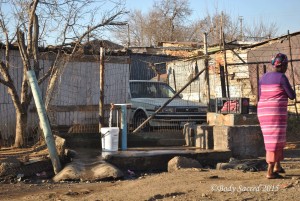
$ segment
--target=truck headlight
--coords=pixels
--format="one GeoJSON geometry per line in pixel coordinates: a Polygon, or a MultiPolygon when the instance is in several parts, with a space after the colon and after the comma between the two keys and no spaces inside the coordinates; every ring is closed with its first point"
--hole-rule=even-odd
{"type": "MultiPolygon", "coordinates": [[[[167,113],[171,113],[175,112],[175,108],[170,107],[166,107],[164,108],[159,112],[167,113]]],[[[161,107],[156,106],[155,108],[155,112],[156,111],[161,107]]]]}
{"type": "Polygon", "coordinates": [[[200,112],[207,112],[207,108],[205,107],[199,107],[198,110],[200,112]]]}
{"type": "Polygon", "coordinates": [[[163,108],[162,111],[163,112],[167,113],[171,113],[175,112],[175,108],[169,107],[165,107],[167,108],[163,108]]]}

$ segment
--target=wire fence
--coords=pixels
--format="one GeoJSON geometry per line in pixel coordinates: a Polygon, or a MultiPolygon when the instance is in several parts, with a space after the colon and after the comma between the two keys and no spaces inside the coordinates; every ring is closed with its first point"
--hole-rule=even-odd
{"type": "MultiPolygon", "coordinates": [[[[187,59],[139,55],[117,57],[107,56],[105,62],[105,78],[104,101],[105,111],[104,126],[109,126],[110,104],[130,103],[133,107],[129,110],[127,119],[129,136],[134,134],[147,136],[151,138],[158,138],[163,134],[169,135],[173,138],[181,139],[184,126],[188,123],[199,124],[207,120],[202,114],[206,114],[205,107],[215,103],[215,99],[228,96],[249,98],[251,105],[255,106],[257,102],[257,83],[262,74],[272,70],[270,63],[271,58],[279,52],[287,54],[290,61],[286,75],[299,96],[300,84],[300,71],[298,67],[300,60],[300,36],[296,34],[272,40],[259,44],[237,49],[227,49],[225,61],[223,51],[209,55],[208,67],[206,72],[205,57],[199,56],[187,59]],[[152,119],[140,129],[134,132],[147,118],[153,115],[152,119]],[[169,101],[182,87],[186,87],[177,97],[169,101]],[[199,76],[191,82],[194,76],[203,71],[199,76]],[[139,63],[144,63],[140,70],[139,63]],[[161,84],[156,84],[159,79],[161,84]],[[168,100],[169,104],[164,105],[168,100]],[[141,92],[136,92],[141,88],[141,92]]],[[[60,64],[60,70],[53,89],[49,90],[49,82],[47,81],[40,87],[47,107],[47,112],[53,131],[59,133],[99,133],[99,127],[100,65],[99,58],[85,58],[67,59],[60,64]]],[[[13,146],[15,131],[15,109],[5,86],[0,84],[0,133],[2,146],[13,146]]],[[[29,110],[27,133],[24,140],[28,144],[32,144],[40,140],[39,123],[34,105],[31,104],[29,110]]],[[[15,52],[12,56],[11,73],[19,91],[23,75],[22,63],[19,54],[15,52]]],[[[120,112],[112,111],[112,125],[120,126],[120,112]]],[[[289,112],[296,114],[299,102],[297,98],[289,103],[289,112]]],[[[40,64],[44,74],[51,63],[51,59],[42,59],[40,64]]],[[[209,110],[216,108],[212,106],[209,110]]]]}
{"type": "MultiPolygon", "coordinates": [[[[58,80],[59,80],[56,84],[55,89],[52,93],[49,103],[48,112],[52,126],[57,132],[82,133],[99,133],[99,114],[100,78],[100,62],[85,62],[71,61],[66,64],[64,70],[60,72],[58,80]]],[[[110,103],[126,103],[129,77],[129,65],[126,63],[112,63],[112,61],[108,61],[105,65],[105,86],[104,90],[105,96],[104,101],[105,109],[104,126],[108,126],[109,122],[110,103]]]]}
{"type": "MultiPolygon", "coordinates": [[[[274,71],[272,66],[270,62],[275,55],[280,52],[286,54],[289,60],[287,72],[285,73],[289,80],[292,86],[296,92],[296,94],[299,95],[300,78],[300,69],[298,68],[300,60],[300,35],[288,36],[281,38],[275,41],[270,41],[270,43],[260,46],[258,46],[250,50],[248,54],[249,70],[252,92],[256,97],[256,102],[258,99],[258,92],[257,87],[259,78],[266,72],[274,71]]],[[[289,101],[289,106],[288,110],[292,113],[297,113],[297,108],[299,100],[296,95],[296,100],[289,101]]]]}

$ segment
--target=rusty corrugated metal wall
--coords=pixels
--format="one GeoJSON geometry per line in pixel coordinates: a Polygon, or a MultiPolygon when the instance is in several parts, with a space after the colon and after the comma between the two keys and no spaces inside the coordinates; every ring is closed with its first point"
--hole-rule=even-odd
{"type": "Polygon", "coordinates": [[[131,60],[130,67],[130,80],[149,80],[153,78],[157,75],[151,64],[156,64],[160,63],[159,65],[155,65],[160,74],[165,74],[166,72],[166,62],[171,61],[169,60],[174,60],[176,57],[158,55],[146,54],[131,54],[130,57],[130,62],[131,60]]]}
{"type": "MultiPolygon", "coordinates": [[[[178,60],[172,61],[167,63],[168,81],[170,85],[173,89],[179,90],[195,76],[195,74],[205,68],[204,60],[202,59],[194,59],[192,60],[178,60]]],[[[199,78],[193,82],[182,92],[183,98],[183,99],[198,102],[204,103],[208,103],[208,94],[207,81],[205,71],[199,76],[199,78]]]]}

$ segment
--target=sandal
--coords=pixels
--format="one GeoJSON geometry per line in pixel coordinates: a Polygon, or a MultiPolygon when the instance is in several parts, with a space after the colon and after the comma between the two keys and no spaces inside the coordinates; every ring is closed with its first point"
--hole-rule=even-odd
{"type": "Polygon", "coordinates": [[[274,172],[272,175],[268,176],[267,175],[267,179],[278,179],[285,178],[283,176],[278,174],[279,173],[274,172]]]}
{"type": "Polygon", "coordinates": [[[281,167],[280,169],[275,171],[274,169],[274,173],[286,173],[284,169],[281,167]]]}

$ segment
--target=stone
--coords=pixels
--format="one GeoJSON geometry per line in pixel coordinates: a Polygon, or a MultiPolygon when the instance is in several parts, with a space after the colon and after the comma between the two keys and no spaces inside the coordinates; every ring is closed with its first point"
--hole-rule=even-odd
{"type": "Polygon", "coordinates": [[[180,156],[177,156],[173,158],[168,162],[168,172],[172,172],[176,171],[180,169],[189,168],[202,168],[202,166],[197,160],[180,156]]]}
{"type": "Polygon", "coordinates": [[[54,136],[55,140],[56,149],[59,157],[62,158],[64,158],[65,154],[66,140],[63,138],[58,136],[54,136]]]}
{"type": "Polygon", "coordinates": [[[214,150],[224,150],[228,149],[232,152],[232,156],[238,158],[253,158],[258,157],[265,156],[265,153],[263,137],[260,126],[258,125],[250,125],[246,126],[213,126],[214,150]]]}
{"type": "Polygon", "coordinates": [[[77,163],[70,163],[65,167],[57,174],[54,176],[53,181],[56,182],[68,180],[79,180],[81,176],[82,171],[84,170],[83,166],[77,163]]]}
{"type": "MultiPolygon", "coordinates": [[[[102,163],[97,165],[91,169],[91,173],[90,175],[92,179],[87,179],[90,180],[101,180],[105,179],[110,178],[116,179],[124,176],[123,172],[121,171],[117,168],[111,164],[107,163],[102,163]]],[[[89,175],[85,175],[85,178],[89,178],[89,175]]]]}
{"type": "Polygon", "coordinates": [[[91,162],[91,163],[84,161],[86,162],[79,160],[75,160],[69,164],[54,177],[52,181],[57,182],[68,180],[93,181],[100,180],[115,179],[120,178],[124,176],[123,172],[116,167],[108,163],[104,162],[91,162]]]}
{"type": "Polygon", "coordinates": [[[214,144],[213,133],[213,126],[206,125],[202,124],[203,125],[197,125],[195,131],[195,147],[198,147],[204,149],[213,149],[214,144]]]}
{"type": "Polygon", "coordinates": [[[20,165],[21,167],[21,161],[14,157],[8,157],[8,158],[1,160],[0,161],[0,176],[2,176],[12,174],[17,174],[17,172],[13,171],[19,169],[20,165]]]}
{"type": "Polygon", "coordinates": [[[194,146],[194,136],[195,124],[190,123],[186,123],[183,128],[183,134],[185,141],[185,145],[188,146],[194,146]]]}

